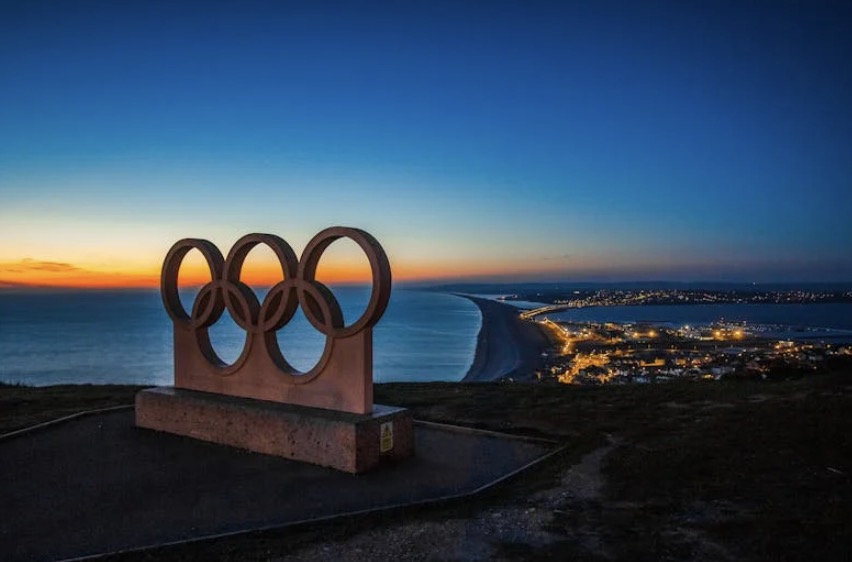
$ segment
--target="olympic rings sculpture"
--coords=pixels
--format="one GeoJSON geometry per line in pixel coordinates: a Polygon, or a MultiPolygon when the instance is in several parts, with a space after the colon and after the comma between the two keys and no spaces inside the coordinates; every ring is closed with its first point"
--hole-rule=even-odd
{"type": "Polygon", "coordinates": [[[367,332],[379,321],[388,304],[391,288],[391,269],[386,255],[380,244],[368,232],[348,227],[332,227],[319,232],[307,245],[300,260],[286,240],[275,235],[256,233],[239,238],[224,259],[218,248],[208,240],[191,238],[183,239],[174,244],[165,258],[161,276],[161,294],[166,310],[174,323],[176,335],[176,378],[179,355],[188,351],[178,349],[179,331],[183,342],[187,334],[193,334],[196,346],[215,373],[224,376],[235,374],[260,347],[265,348],[269,358],[291,384],[303,384],[309,382],[322,373],[338,341],[367,332]],[[363,314],[349,326],[345,325],[339,303],[330,289],[316,279],[317,266],[323,254],[332,243],[341,238],[349,238],[360,246],[369,261],[372,273],[372,290],[368,304],[363,314]],[[300,373],[287,362],[278,345],[276,333],[292,319],[299,306],[312,326],[326,336],[325,348],[319,361],[308,373],[300,373]],[[250,251],[258,245],[265,245],[273,251],[281,265],[282,280],[270,289],[261,303],[252,289],[240,280],[241,270],[250,251]],[[207,262],[212,280],[201,288],[189,313],[183,308],[178,291],[178,274],[184,258],[193,249],[198,250],[207,262]],[[218,321],[227,309],[236,324],[246,332],[246,340],[241,354],[232,365],[225,364],[214,351],[209,338],[208,328],[218,321]]]}

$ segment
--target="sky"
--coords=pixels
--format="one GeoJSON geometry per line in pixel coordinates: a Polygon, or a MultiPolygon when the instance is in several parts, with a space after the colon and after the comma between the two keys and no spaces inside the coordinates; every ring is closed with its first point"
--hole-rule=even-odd
{"type": "MultiPolygon", "coordinates": [[[[329,225],[357,226],[373,234],[387,251],[396,281],[672,280],[677,281],[852,281],[852,3],[844,1],[562,1],[216,2],[4,0],[0,5],[0,286],[156,286],[162,261],[172,244],[185,236],[210,239],[226,254],[235,240],[249,232],[269,232],[284,237],[299,252],[313,235],[329,225]]],[[[323,280],[360,281],[370,270],[354,243],[336,242],[321,263],[323,280]]],[[[258,279],[275,274],[270,251],[258,250],[249,255],[250,270],[258,279]]],[[[195,255],[185,268],[203,277],[203,261],[195,255]]]]}

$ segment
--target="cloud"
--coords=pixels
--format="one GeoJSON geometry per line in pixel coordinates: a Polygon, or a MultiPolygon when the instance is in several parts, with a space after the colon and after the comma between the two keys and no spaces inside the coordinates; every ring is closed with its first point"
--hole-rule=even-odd
{"type": "Polygon", "coordinates": [[[24,258],[16,261],[0,261],[0,289],[31,288],[109,288],[156,287],[159,281],[157,270],[133,272],[90,269],[66,262],[42,260],[30,258],[24,258]]]}
{"type": "Polygon", "coordinates": [[[0,272],[5,273],[25,273],[35,271],[54,273],[61,273],[82,272],[82,269],[70,263],[35,260],[28,257],[16,262],[0,262],[0,272]]]}
{"type": "Polygon", "coordinates": [[[12,281],[0,279],[0,288],[15,288],[28,287],[32,285],[27,283],[21,282],[12,281]]]}
{"type": "Polygon", "coordinates": [[[67,282],[68,279],[87,275],[89,272],[70,263],[49,261],[25,258],[18,261],[0,262],[0,289],[6,290],[17,289],[39,289],[67,282]]]}
{"type": "Polygon", "coordinates": [[[60,262],[40,261],[26,258],[21,261],[21,263],[24,267],[29,270],[43,271],[59,273],[76,272],[82,271],[82,269],[69,263],[60,262]]]}

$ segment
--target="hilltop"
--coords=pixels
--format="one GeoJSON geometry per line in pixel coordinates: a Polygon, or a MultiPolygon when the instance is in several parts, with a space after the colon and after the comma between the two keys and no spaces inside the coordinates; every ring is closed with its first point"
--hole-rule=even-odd
{"type": "MultiPolygon", "coordinates": [[[[417,418],[560,440],[568,447],[548,462],[474,499],[428,508],[418,508],[327,523],[318,526],[266,532],[147,553],[121,556],[117,559],[335,560],[390,559],[476,560],[480,559],[675,560],[847,559],[852,550],[852,416],[852,374],[840,372],[791,381],[771,382],[742,381],[682,382],[653,385],[590,387],[551,384],[469,383],[377,384],[376,401],[413,408],[417,418]]],[[[40,388],[0,386],[0,428],[3,432],[75,411],[130,402],[138,387],[84,385],[40,388]]]]}

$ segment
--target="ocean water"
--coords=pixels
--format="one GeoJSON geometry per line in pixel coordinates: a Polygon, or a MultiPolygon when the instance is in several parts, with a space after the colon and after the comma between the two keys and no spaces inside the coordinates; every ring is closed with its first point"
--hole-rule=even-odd
{"type": "MultiPolygon", "coordinates": [[[[0,293],[0,381],[40,385],[78,383],[169,384],[173,381],[172,326],[157,291],[116,291],[112,292],[26,293],[0,293]]],[[[459,380],[468,370],[472,362],[481,321],[479,310],[470,300],[446,294],[394,288],[388,309],[374,330],[374,378],[377,382],[408,381],[459,380]]],[[[287,360],[299,370],[307,371],[316,363],[323,349],[325,337],[314,330],[299,311],[294,319],[278,333],[279,344],[287,360]]],[[[227,362],[234,361],[241,351],[245,335],[226,313],[211,329],[211,340],[219,356],[227,362]]],[[[352,323],[363,311],[369,298],[369,288],[339,287],[334,289],[347,323],[352,323]]],[[[186,291],[180,296],[187,310],[191,309],[193,291],[186,291]]]]}
{"type": "MultiPolygon", "coordinates": [[[[172,327],[157,291],[120,291],[112,292],[42,293],[0,293],[0,381],[40,385],[78,383],[169,384],[173,378],[172,327]]],[[[395,288],[387,311],[374,331],[374,379],[379,382],[404,381],[460,380],[472,363],[481,316],[477,307],[465,298],[439,293],[395,288]]],[[[722,320],[762,327],[761,334],[768,337],[827,340],[847,343],[852,341],[852,304],[704,305],[592,307],[549,314],[552,319],[583,321],[642,322],[677,325],[706,324],[722,320]]],[[[297,368],[305,372],[313,366],[323,350],[324,336],[315,331],[300,312],[278,335],[283,354],[297,368]]],[[[244,334],[226,314],[211,329],[211,339],[218,354],[224,361],[234,361],[242,349],[244,334]]],[[[343,286],[335,290],[347,323],[354,321],[367,305],[369,289],[343,286]]],[[[190,290],[181,294],[185,308],[190,309],[194,295],[190,290]]]]}

